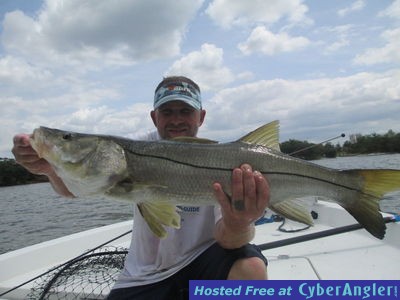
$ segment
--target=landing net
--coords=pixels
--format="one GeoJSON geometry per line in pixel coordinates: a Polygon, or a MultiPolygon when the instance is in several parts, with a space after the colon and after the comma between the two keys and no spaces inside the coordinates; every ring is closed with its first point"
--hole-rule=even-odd
{"type": "Polygon", "coordinates": [[[28,300],[59,299],[106,299],[107,296],[123,267],[127,252],[126,248],[107,247],[98,249],[94,252],[85,255],[72,260],[54,269],[37,279],[27,298],[28,300]]]}

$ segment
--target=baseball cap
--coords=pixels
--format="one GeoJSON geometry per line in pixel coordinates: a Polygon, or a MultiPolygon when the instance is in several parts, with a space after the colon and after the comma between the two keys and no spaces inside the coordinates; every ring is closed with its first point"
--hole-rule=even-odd
{"type": "Polygon", "coordinates": [[[154,99],[154,109],[156,109],[162,105],[168,102],[173,101],[183,101],[197,110],[202,110],[201,94],[199,89],[195,83],[191,80],[185,77],[179,76],[175,77],[168,77],[163,80],[156,89],[154,99]]]}

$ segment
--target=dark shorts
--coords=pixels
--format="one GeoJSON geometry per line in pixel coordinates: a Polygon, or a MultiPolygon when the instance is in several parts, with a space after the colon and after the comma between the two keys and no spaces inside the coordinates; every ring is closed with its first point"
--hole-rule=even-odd
{"type": "Polygon", "coordinates": [[[147,285],[112,290],[107,300],[122,300],[126,299],[133,300],[159,300],[188,299],[189,280],[226,280],[230,270],[235,261],[242,258],[259,257],[267,264],[267,260],[262,254],[260,249],[255,245],[248,244],[238,249],[224,249],[216,243],[211,246],[190,264],[175,274],[162,281],[147,285]]]}

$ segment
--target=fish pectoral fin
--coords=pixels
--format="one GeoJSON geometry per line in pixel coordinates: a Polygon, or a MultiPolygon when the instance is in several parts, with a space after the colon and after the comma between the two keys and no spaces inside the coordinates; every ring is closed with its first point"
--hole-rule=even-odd
{"type": "Polygon", "coordinates": [[[312,225],[314,224],[313,221],[310,211],[308,210],[303,206],[296,202],[296,200],[290,199],[292,200],[288,200],[282,201],[271,206],[270,208],[277,213],[289,219],[303,223],[311,226],[312,225]]]}
{"type": "Polygon", "coordinates": [[[179,229],[180,227],[180,216],[177,212],[177,207],[169,203],[164,202],[150,203],[147,202],[138,204],[138,207],[143,217],[151,230],[157,237],[162,238],[166,237],[167,233],[164,226],[167,226],[179,229]]]}
{"type": "Polygon", "coordinates": [[[250,144],[255,144],[265,146],[271,148],[275,150],[280,151],[279,142],[279,121],[275,120],[258,128],[239,139],[238,141],[250,144]]]}
{"type": "Polygon", "coordinates": [[[115,183],[115,185],[107,191],[108,194],[113,195],[123,195],[132,191],[134,184],[133,180],[129,177],[124,177],[115,183]]]}
{"type": "Polygon", "coordinates": [[[127,195],[131,195],[133,201],[135,197],[133,192],[139,191],[144,192],[148,192],[152,193],[162,191],[168,187],[160,185],[141,183],[135,182],[132,178],[128,176],[115,183],[112,187],[105,192],[106,195],[113,197],[127,200],[128,199],[127,195]]]}

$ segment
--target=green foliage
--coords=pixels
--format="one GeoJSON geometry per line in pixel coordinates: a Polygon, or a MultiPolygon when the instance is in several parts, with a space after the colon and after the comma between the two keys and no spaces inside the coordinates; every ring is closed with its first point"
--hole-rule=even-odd
{"type": "Polygon", "coordinates": [[[306,141],[291,140],[281,143],[281,151],[284,153],[289,154],[302,159],[311,160],[319,159],[323,157],[333,158],[339,155],[370,154],[368,153],[400,153],[400,133],[396,133],[390,130],[386,134],[380,135],[375,133],[364,136],[360,134],[355,135],[355,138],[351,141],[347,141],[341,146],[338,144],[335,146],[330,143],[324,145],[309,143],[306,141]]]}
{"type": "Polygon", "coordinates": [[[396,133],[390,130],[384,135],[379,135],[375,133],[368,135],[364,136],[360,134],[355,135],[355,142],[347,141],[343,144],[342,151],[348,154],[357,154],[380,153],[400,153],[400,133],[396,133]]]}
{"type": "Polygon", "coordinates": [[[32,174],[24,168],[18,164],[12,159],[0,159],[0,186],[8,186],[15,185],[32,183],[41,182],[47,181],[46,177],[32,174]]]}
{"type": "Polygon", "coordinates": [[[328,157],[332,158],[336,157],[337,153],[337,149],[330,143],[325,144],[325,145],[310,143],[306,141],[300,141],[291,139],[290,141],[284,142],[280,144],[281,150],[284,153],[303,159],[310,160],[314,160],[318,159],[322,157],[328,157]]]}

